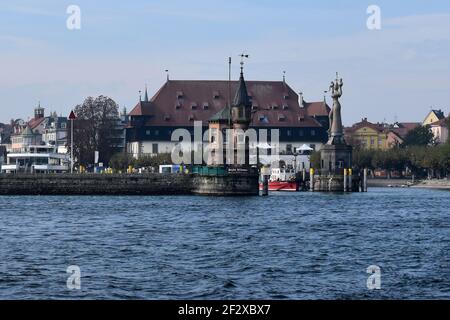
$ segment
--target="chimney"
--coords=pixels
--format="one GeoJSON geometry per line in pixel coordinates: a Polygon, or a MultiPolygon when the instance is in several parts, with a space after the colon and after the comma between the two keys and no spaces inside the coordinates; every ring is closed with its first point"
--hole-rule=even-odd
{"type": "Polygon", "coordinates": [[[304,108],[305,105],[303,96],[303,92],[300,92],[299,95],[299,104],[301,108],[304,108]]]}

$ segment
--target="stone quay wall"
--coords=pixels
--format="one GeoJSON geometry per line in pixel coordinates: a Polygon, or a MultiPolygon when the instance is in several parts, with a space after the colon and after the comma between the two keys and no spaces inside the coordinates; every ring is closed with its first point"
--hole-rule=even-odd
{"type": "Polygon", "coordinates": [[[190,174],[186,175],[180,174],[57,174],[30,174],[26,175],[16,174],[0,174],[0,195],[196,195],[249,196],[258,194],[258,177],[248,175],[204,176],[190,174]]]}

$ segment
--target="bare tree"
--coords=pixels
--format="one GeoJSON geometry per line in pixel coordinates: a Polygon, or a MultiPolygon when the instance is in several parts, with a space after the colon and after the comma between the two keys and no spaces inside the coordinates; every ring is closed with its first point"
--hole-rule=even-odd
{"type": "MultiPolygon", "coordinates": [[[[118,105],[115,101],[108,97],[100,96],[96,98],[88,97],[81,105],[77,105],[74,109],[77,118],[74,122],[74,156],[78,163],[82,165],[87,166],[94,164],[95,151],[99,151],[99,161],[107,164],[112,156],[117,150],[114,145],[114,141],[116,133],[115,127],[119,117],[118,105]]],[[[68,129],[68,148],[70,153],[71,128],[68,129]]]]}

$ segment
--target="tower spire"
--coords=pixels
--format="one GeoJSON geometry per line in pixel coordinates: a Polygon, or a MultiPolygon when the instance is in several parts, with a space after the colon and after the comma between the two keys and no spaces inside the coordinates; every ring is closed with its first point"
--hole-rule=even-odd
{"type": "Polygon", "coordinates": [[[239,82],[239,86],[235,96],[234,102],[234,106],[244,106],[246,107],[250,105],[250,101],[246,85],[244,78],[244,71],[243,73],[244,65],[244,58],[248,58],[250,56],[242,54],[241,57],[241,69],[239,82]]]}

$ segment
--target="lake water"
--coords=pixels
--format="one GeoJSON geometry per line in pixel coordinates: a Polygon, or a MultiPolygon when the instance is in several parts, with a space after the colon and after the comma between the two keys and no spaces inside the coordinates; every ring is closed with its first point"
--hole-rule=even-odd
{"type": "Polygon", "coordinates": [[[328,299],[409,299],[450,298],[450,191],[407,189],[371,189],[369,193],[340,195],[315,193],[273,194],[267,198],[139,197],[0,197],[0,299],[328,299]],[[381,266],[381,290],[367,290],[367,268],[371,265],[381,266]],[[81,271],[81,290],[67,289],[67,266],[78,265],[81,271]]]}

